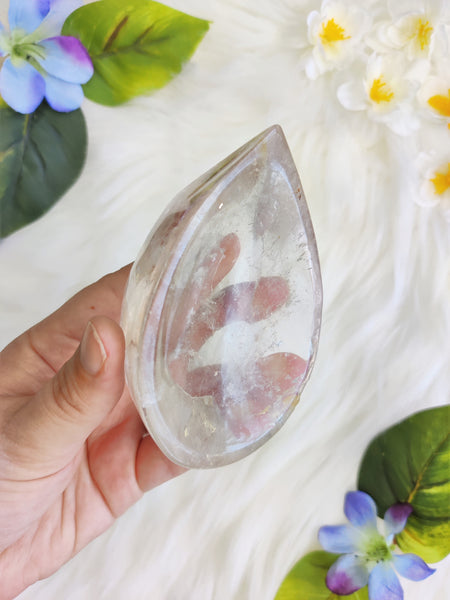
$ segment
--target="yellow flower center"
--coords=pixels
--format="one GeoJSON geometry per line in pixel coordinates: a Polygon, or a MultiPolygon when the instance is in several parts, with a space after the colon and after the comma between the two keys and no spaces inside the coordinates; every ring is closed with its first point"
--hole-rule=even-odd
{"type": "Polygon", "coordinates": [[[447,166],[447,171],[443,173],[441,172],[436,172],[434,177],[429,180],[434,184],[435,194],[441,195],[445,193],[450,187],[450,162],[447,166]]]}
{"type": "Polygon", "coordinates": [[[450,117],[450,88],[448,91],[448,96],[440,95],[434,95],[428,99],[428,104],[441,115],[445,117],[450,117]]]}
{"type": "Polygon", "coordinates": [[[335,22],[334,18],[330,18],[326,23],[322,23],[322,30],[319,34],[323,44],[332,44],[336,42],[345,40],[350,38],[352,36],[346,36],[344,28],[335,22]]]}
{"type": "Polygon", "coordinates": [[[414,32],[414,36],[418,45],[419,45],[422,51],[423,51],[429,46],[432,32],[433,32],[433,27],[430,25],[428,20],[426,21],[419,17],[416,21],[415,26],[414,32]]]}
{"type": "Polygon", "coordinates": [[[384,81],[382,75],[380,77],[374,80],[371,87],[369,94],[370,99],[374,102],[378,104],[382,102],[390,102],[394,97],[394,93],[387,83],[384,81]]]}

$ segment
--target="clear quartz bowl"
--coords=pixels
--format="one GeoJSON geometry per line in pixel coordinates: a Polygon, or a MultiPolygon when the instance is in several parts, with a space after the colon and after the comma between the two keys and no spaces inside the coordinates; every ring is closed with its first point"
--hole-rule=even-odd
{"type": "Polygon", "coordinates": [[[281,427],[295,407],[313,366],[317,349],[322,309],[322,290],[319,262],[313,229],[297,171],[281,128],[273,125],[194,182],[174,198],[146,240],[131,271],[123,303],[122,324],[126,339],[126,378],[131,395],[148,430],[160,448],[173,462],[187,467],[204,468],[220,466],[239,460],[262,445],[281,427]]]}

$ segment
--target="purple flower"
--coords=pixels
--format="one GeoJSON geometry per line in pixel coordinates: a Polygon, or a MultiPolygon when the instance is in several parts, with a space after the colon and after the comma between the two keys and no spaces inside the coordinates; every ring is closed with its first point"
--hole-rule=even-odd
{"type": "Polygon", "coordinates": [[[0,72],[0,94],[6,103],[18,112],[25,114],[33,112],[45,98],[53,109],[62,112],[68,112],[79,108],[83,99],[83,92],[81,84],[85,83],[92,77],[93,69],[91,60],[86,50],[80,41],[72,36],[59,36],[63,24],[68,15],[81,5],[80,0],[10,0],[8,17],[10,31],[7,33],[0,22],[0,57],[4,57],[0,72]]]}
{"type": "Polygon", "coordinates": [[[415,581],[424,579],[434,572],[421,558],[414,554],[394,554],[393,536],[402,531],[413,508],[408,504],[402,503],[394,505],[387,510],[384,517],[385,536],[381,535],[377,528],[377,507],[372,498],[364,492],[357,491],[347,493],[344,506],[344,511],[350,525],[328,526],[322,527],[319,531],[319,541],[326,551],[343,554],[329,569],[326,580],[327,587],[333,592],[340,595],[348,595],[368,585],[369,600],[403,600],[403,591],[394,569],[402,576],[415,581]]]}

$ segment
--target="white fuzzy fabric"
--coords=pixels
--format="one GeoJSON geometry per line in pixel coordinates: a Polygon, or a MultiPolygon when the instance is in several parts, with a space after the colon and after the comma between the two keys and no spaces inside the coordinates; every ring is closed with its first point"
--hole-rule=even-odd
{"type": "MultiPolygon", "coordinates": [[[[162,209],[183,186],[263,129],[276,122],[283,126],[302,179],[316,233],[321,260],[324,291],[323,325],[317,363],[301,402],[283,429],[264,447],[240,463],[216,470],[191,472],[149,493],[111,528],[47,581],[37,583],[19,596],[23,600],[272,600],[285,574],[301,556],[319,547],[316,536],[319,526],[343,521],[342,505],[346,490],[355,489],[358,464],[369,441],[382,430],[418,410],[448,402],[448,341],[450,337],[450,312],[448,306],[448,217],[443,206],[423,207],[417,204],[421,182],[414,160],[432,137],[440,152],[450,152],[446,125],[427,123],[416,133],[402,138],[381,124],[376,138],[360,127],[360,115],[343,109],[336,97],[336,72],[309,81],[301,64],[298,37],[304,34],[307,14],[321,3],[308,0],[169,0],[172,6],[212,21],[210,31],[181,75],[159,92],[114,109],[86,102],[83,106],[89,132],[88,158],[81,178],[46,216],[0,243],[1,318],[0,346],[52,311],[84,285],[132,260],[162,209]]],[[[447,558],[430,579],[419,583],[404,582],[406,600],[441,600],[446,596],[450,562],[447,558]]],[[[384,1],[361,2],[376,16],[387,10],[384,1]]],[[[0,20],[4,21],[8,0],[0,0],[0,20]]]]}

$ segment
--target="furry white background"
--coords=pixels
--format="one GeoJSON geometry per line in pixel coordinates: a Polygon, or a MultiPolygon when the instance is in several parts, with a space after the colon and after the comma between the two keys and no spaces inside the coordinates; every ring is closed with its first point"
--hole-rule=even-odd
{"type": "MultiPolygon", "coordinates": [[[[316,537],[319,526],[342,522],[344,492],[355,488],[359,460],[372,437],[415,411],[448,402],[448,341],[450,337],[450,314],[448,303],[449,218],[444,202],[426,208],[420,205],[421,176],[415,158],[429,146],[450,154],[449,133],[445,124],[424,121],[420,129],[402,138],[383,124],[360,126],[366,116],[343,109],[335,94],[342,72],[329,72],[313,80],[307,78],[301,61],[309,47],[302,48],[308,12],[320,8],[320,1],[295,0],[169,0],[169,5],[212,21],[210,31],[181,75],[161,91],[112,109],[85,101],[83,108],[90,136],[87,162],[80,179],[45,217],[0,242],[1,319],[0,346],[52,311],[84,285],[132,260],[161,211],[179,189],[273,122],[282,124],[300,173],[313,220],[321,259],[324,293],[323,324],[317,364],[297,409],[282,430],[259,451],[237,464],[216,470],[191,472],[149,493],[111,528],[52,577],[27,589],[20,600],[271,600],[287,571],[304,554],[319,547],[316,537]]],[[[419,583],[404,582],[405,597],[410,600],[442,600],[446,595],[450,565],[448,558],[431,578],[419,583]]],[[[353,2],[378,18],[387,15],[386,1],[353,2]]],[[[8,0],[0,0],[0,18],[4,23],[8,0]]]]}

